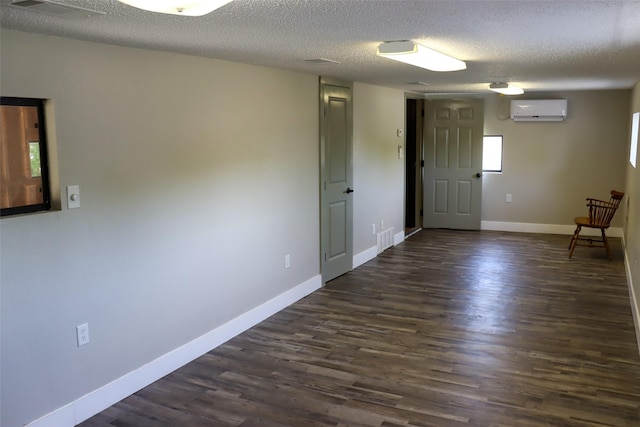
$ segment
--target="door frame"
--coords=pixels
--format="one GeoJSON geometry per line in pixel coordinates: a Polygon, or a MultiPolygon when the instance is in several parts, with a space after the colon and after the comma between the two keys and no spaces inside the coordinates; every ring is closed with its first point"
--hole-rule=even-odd
{"type": "Polygon", "coordinates": [[[422,228],[423,224],[422,214],[423,210],[423,185],[424,179],[423,170],[424,164],[424,111],[426,100],[423,96],[409,93],[405,93],[405,145],[404,210],[404,228],[406,237],[418,231],[422,228]],[[415,102],[414,118],[410,118],[410,103],[415,102]],[[414,142],[410,141],[413,136],[414,142]]]}
{"type": "Polygon", "coordinates": [[[353,82],[322,76],[319,80],[319,123],[320,179],[319,183],[320,199],[320,272],[323,284],[332,279],[351,270],[353,266],[353,197],[352,192],[353,184],[353,82]],[[330,261],[331,245],[331,238],[336,236],[330,235],[330,222],[328,193],[327,189],[331,190],[331,183],[327,184],[329,174],[327,169],[326,148],[326,132],[327,120],[325,116],[325,93],[331,87],[343,89],[349,92],[346,101],[346,126],[347,146],[346,179],[345,190],[351,190],[351,192],[345,191],[346,195],[345,201],[346,207],[345,233],[339,237],[344,239],[345,252],[341,261],[330,266],[326,263],[330,261]],[[339,268],[334,268],[337,263],[339,268]]]}

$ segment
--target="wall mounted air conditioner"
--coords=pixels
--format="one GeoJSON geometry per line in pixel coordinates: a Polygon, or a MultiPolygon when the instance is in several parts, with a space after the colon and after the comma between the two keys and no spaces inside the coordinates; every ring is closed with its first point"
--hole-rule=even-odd
{"type": "Polygon", "coordinates": [[[555,100],[511,100],[510,117],[515,121],[561,121],[565,119],[567,114],[567,99],[559,99],[555,100]]]}

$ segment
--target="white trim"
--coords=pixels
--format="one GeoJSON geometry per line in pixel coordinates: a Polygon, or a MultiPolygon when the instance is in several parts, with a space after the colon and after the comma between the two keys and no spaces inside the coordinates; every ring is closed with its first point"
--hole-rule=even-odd
{"type": "Polygon", "coordinates": [[[373,259],[377,257],[377,246],[373,246],[358,254],[354,255],[352,263],[354,269],[373,259]]]}
{"type": "Polygon", "coordinates": [[[637,340],[639,355],[640,353],[640,307],[638,299],[635,294],[633,285],[630,274],[630,270],[627,269],[628,281],[631,306],[634,321],[636,337],[636,342],[637,340]]]}
{"type": "Polygon", "coordinates": [[[75,426],[74,404],[70,403],[28,424],[27,427],[42,427],[75,426]]]}
{"type": "Polygon", "coordinates": [[[635,294],[632,277],[628,254],[626,250],[626,246],[623,237],[623,241],[625,268],[627,278],[627,282],[629,290],[630,302],[635,329],[636,341],[637,341],[639,354],[640,354],[640,302],[638,299],[638,295],[635,294]]]}
{"type": "MultiPolygon", "coordinates": [[[[378,253],[376,245],[364,251],[354,255],[352,263],[353,269],[354,269],[377,257],[378,253]]],[[[393,235],[393,245],[395,246],[403,242],[405,239],[404,231],[401,231],[393,235]]]]}
{"type": "Polygon", "coordinates": [[[150,384],[208,352],[271,316],[322,287],[321,275],[317,275],[297,286],[281,294],[192,341],[165,354],[143,366],[101,387],[29,424],[28,427],[72,427],[82,422],[150,384]]]}
{"type": "Polygon", "coordinates": [[[416,228],[407,235],[405,235],[404,240],[405,240],[410,237],[416,234],[421,231],[422,231],[422,228],[416,228]]]}
{"type": "Polygon", "coordinates": [[[404,231],[401,231],[397,233],[394,235],[393,243],[394,241],[394,246],[399,244],[403,242],[405,240],[405,236],[404,231]]]}
{"type": "MultiPolygon", "coordinates": [[[[481,230],[505,231],[514,232],[539,233],[546,234],[555,234],[572,235],[576,227],[572,225],[540,224],[534,223],[505,222],[491,221],[481,221],[481,230]]],[[[621,227],[610,227],[606,232],[608,237],[622,237],[623,233],[621,227]]],[[[598,230],[583,228],[580,235],[593,236],[601,236],[598,230]]]]}

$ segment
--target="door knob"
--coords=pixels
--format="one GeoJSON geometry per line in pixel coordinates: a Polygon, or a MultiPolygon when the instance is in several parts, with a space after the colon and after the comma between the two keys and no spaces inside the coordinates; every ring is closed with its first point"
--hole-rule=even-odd
{"type": "Polygon", "coordinates": [[[348,187],[345,192],[346,194],[353,193],[354,191],[354,190],[348,187]]]}
{"type": "Polygon", "coordinates": [[[479,172],[475,174],[475,177],[478,178],[482,177],[484,175],[480,172],[479,172]]]}

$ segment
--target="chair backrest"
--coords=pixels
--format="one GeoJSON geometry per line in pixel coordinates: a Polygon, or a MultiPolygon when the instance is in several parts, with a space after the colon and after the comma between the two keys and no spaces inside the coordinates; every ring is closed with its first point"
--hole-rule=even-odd
{"type": "Polygon", "coordinates": [[[615,190],[611,190],[611,197],[609,201],[609,202],[617,207],[618,207],[621,201],[625,194],[624,192],[620,192],[615,190]]]}
{"type": "Polygon", "coordinates": [[[614,190],[612,190],[610,199],[608,202],[595,199],[587,199],[587,205],[589,208],[589,223],[603,227],[609,227],[611,221],[625,193],[614,190]]]}

